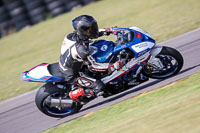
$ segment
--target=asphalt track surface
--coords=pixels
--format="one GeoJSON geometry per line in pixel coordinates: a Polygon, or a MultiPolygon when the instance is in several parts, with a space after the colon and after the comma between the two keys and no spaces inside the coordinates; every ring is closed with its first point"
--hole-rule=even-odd
{"type": "Polygon", "coordinates": [[[161,45],[175,48],[179,50],[183,56],[185,62],[183,68],[179,74],[175,76],[168,79],[162,80],[158,80],[152,79],[142,84],[128,90],[119,94],[115,95],[111,97],[105,98],[100,97],[92,101],[83,107],[80,112],[70,116],[61,119],[48,117],[40,112],[36,107],[34,100],[36,90],[8,100],[0,103],[0,133],[36,133],[41,132],[52,127],[65,123],[77,118],[105,107],[119,102],[124,100],[138,95],[145,92],[153,90],[153,89],[161,87],[168,84],[186,77],[200,71],[200,28],[193,31],[184,34],[169,40],[165,42],[161,43],[161,45]]]}

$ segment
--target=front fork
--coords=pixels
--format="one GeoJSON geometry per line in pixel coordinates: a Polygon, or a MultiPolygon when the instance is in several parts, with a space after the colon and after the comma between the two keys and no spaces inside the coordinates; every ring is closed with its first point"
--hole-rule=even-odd
{"type": "Polygon", "coordinates": [[[147,65],[152,67],[157,70],[162,70],[164,67],[160,59],[152,56],[147,63],[147,65]]]}
{"type": "Polygon", "coordinates": [[[161,70],[165,67],[164,66],[160,59],[156,57],[162,50],[163,47],[158,45],[155,45],[151,50],[150,52],[151,56],[151,57],[148,61],[146,65],[149,66],[153,67],[155,70],[161,70]]]}

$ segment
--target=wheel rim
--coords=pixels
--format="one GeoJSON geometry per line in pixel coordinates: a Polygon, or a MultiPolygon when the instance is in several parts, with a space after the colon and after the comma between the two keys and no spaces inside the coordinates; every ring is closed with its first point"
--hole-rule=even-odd
{"type": "Polygon", "coordinates": [[[155,57],[158,58],[159,58],[163,65],[164,66],[162,70],[150,70],[150,73],[149,70],[147,70],[151,77],[158,78],[164,78],[172,76],[175,72],[176,73],[177,70],[179,65],[177,60],[172,56],[168,55],[159,55],[155,57]]]}
{"type": "Polygon", "coordinates": [[[59,93],[55,93],[53,94],[52,94],[46,97],[43,102],[43,105],[42,105],[46,112],[52,115],[57,116],[65,116],[75,112],[75,110],[74,106],[67,108],[60,108],[60,109],[56,107],[51,106],[47,104],[46,99],[49,97],[55,98],[60,97],[60,94],[59,93]]]}

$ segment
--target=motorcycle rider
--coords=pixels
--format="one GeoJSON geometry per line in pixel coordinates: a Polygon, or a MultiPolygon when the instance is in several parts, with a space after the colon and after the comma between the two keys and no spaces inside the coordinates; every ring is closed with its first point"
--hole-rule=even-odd
{"type": "Polygon", "coordinates": [[[78,102],[80,102],[84,99],[90,99],[87,101],[89,101],[94,98],[102,95],[104,90],[104,83],[100,80],[95,79],[88,76],[84,74],[83,75],[79,75],[80,70],[82,66],[83,65],[87,65],[88,69],[91,71],[100,72],[98,71],[108,72],[110,73],[117,69],[121,68],[123,64],[120,60],[112,64],[106,63],[97,63],[92,57],[89,52],[89,43],[90,39],[94,39],[99,37],[103,35],[108,35],[113,32],[109,29],[111,28],[106,29],[102,32],[99,32],[97,21],[91,16],[87,15],[81,15],[72,20],[72,24],[74,29],[74,32],[67,35],[64,39],[63,44],[62,42],[61,53],[59,63],[59,68],[60,70],[63,74],[66,82],[72,82],[77,81],[77,82],[81,87],[77,89],[73,90],[69,93],[70,98],[78,102]]]}

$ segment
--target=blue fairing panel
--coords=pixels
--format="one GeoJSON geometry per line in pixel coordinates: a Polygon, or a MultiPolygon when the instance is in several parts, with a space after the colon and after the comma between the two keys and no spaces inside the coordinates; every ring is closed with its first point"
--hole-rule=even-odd
{"type": "Polygon", "coordinates": [[[100,40],[93,42],[90,46],[90,53],[94,58],[96,61],[97,62],[103,63],[104,62],[109,62],[109,60],[112,56],[112,53],[114,49],[114,43],[111,41],[101,40],[100,40]]]}

